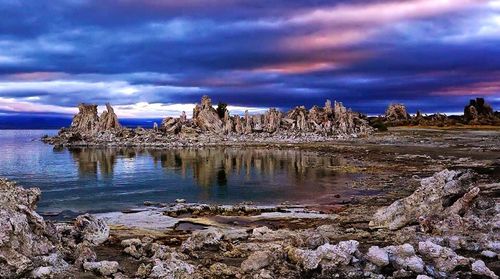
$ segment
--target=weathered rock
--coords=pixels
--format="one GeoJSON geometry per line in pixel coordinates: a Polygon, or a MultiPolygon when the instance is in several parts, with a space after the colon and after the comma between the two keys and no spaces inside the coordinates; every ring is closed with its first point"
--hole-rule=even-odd
{"type": "Polygon", "coordinates": [[[454,270],[460,266],[469,266],[469,260],[455,253],[452,249],[435,244],[429,241],[424,242],[419,242],[418,246],[418,250],[420,254],[426,258],[430,259],[434,265],[439,271],[450,272],[454,270]]]}
{"type": "Polygon", "coordinates": [[[421,217],[437,213],[450,213],[460,211],[460,206],[466,204],[470,204],[470,198],[474,195],[474,191],[468,196],[453,203],[456,198],[464,196],[470,189],[470,182],[473,175],[469,172],[464,172],[444,170],[431,177],[421,180],[421,186],[411,195],[397,201],[385,208],[378,210],[370,223],[370,227],[375,228],[379,228],[383,227],[395,230],[412,223],[416,223],[421,217]]]}
{"type": "Polygon", "coordinates": [[[471,266],[473,274],[474,274],[494,279],[498,279],[499,277],[487,267],[486,267],[485,263],[481,260],[476,260],[471,266]]]}
{"type": "MultiPolygon", "coordinates": [[[[20,277],[39,267],[45,266],[43,262],[34,260],[38,257],[48,256],[57,251],[58,241],[55,229],[52,224],[45,222],[43,218],[35,212],[36,204],[40,196],[40,192],[39,188],[24,189],[18,186],[14,183],[0,178],[0,278],[13,278],[20,277]]],[[[41,269],[36,272],[43,273],[48,269],[41,269]]]]}
{"type": "Polygon", "coordinates": [[[288,257],[292,262],[302,266],[306,270],[311,270],[316,269],[320,264],[324,267],[331,266],[345,266],[349,264],[353,258],[354,254],[357,252],[358,242],[353,240],[341,241],[337,245],[325,244],[319,247],[315,250],[306,250],[292,247],[288,249],[288,257]]]}
{"type": "Polygon", "coordinates": [[[98,131],[104,131],[121,128],[121,126],[115,113],[114,110],[108,102],[106,105],[107,110],[102,113],[100,119],[99,117],[98,131]]]}
{"type": "Polygon", "coordinates": [[[387,121],[392,122],[398,123],[399,122],[404,122],[410,120],[410,116],[407,111],[406,107],[402,104],[390,104],[386,110],[385,115],[387,121]]]}
{"type": "Polygon", "coordinates": [[[181,127],[180,127],[178,119],[176,119],[172,117],[167,117],[163,119],[161,125],[162,130],[166,132],[167,133],[174,134],[179,132],[181,127]]]}
{"type": "Polygon", "coordinates": [[[80,103],[78,106],[79,111],[74,117],[70,126],[73,130],[84,133],[91,133],[95,132],[99,124],[99,119],[97,109],[97,105],[80,103]]]}
{"type": "Polygon", "coordinates": [[[466,123],[476,125],[487,124],[489,125],[494,124],[500,120],[496,118],[493,109],[489,104],[485,102],[484,98],[477,98],[474,100],[470,100],[469,105],[465,106],[464,111],[464,119],[466,123]]]}
{"type": "Polygon", "coordinates": [[[206,246],[214,246],[218,245],[220,241],[223,236],[223,232],[221,230],[214,228],[209,229],[200,231],[195,231],[182,245],[182,251],[192,251],[200,249],[206,246]]]}
{"type": "Polygon", "coordinates": [[[425,265],[422,259],[416,255],[415,251],[412,245],[408,244],[404,244],[399,246],[390,246],[383,248],[388,252],[389,256],[389,260],[393,267],[397,269],[401,269],[411,271],[419,274],[423,273],[425,265]]]}
{"type": "Polygon", "coordinates": [[[366,259],[372,263],[379,267],[383,267],[389,265],[390,261],[389,260],[389,256],[386,250],[381,248],[377,246],[373,246],[371,247],[370,247],[367,254],[366,255],[366,259]]]}
{"type": "Polygon", "coordinates": [[[119,267],[119,263],[115,261],[102,261],[98,262],[85,262],[83,265],[84,270],[90,271],[103,276],[109,276],[113,274],[118,272],[119,267]]]}
{"type": "Polygon", "coordinates": [[[109,236],[110,230],[108,226],[104,220],[89,214],[84,214],[86,215],[81,215],[76,218],[75,223],[75,229],[81,233],[81,237],[85,240],[94,245],[98,245],[101,244],[107,240],[109,236]]]}
{"type": "Polygon", "coordinates": [[[148,277],[146,278],[163,279],[172,279],[191,278],[190,274],[194,273],[194,267],[190,264],[180,259],[179,255],[176,253],[172,253],[169,259],[163,261],[158,259],[154,260],[154,264],[148,277]]]}
{"type": "Polygon", "coordinates": [[[253,253],[252,253],[248,258],[241,263],[241,267],[242,271],[246,272],[257,271],[269,265],[271,265],[270,264],[272,260],[272,256],[269,252],[265,251],[258,251],[253,253]]]}
{"type": "Polygon", "coordinates": [[[212,107],[212,103],[210,98],[206,95],[201,98],[201,105],[197,104],[193,112],[193,121],[201,130],[216,133],[223,133],[223,122],[219,117],[216,110],[212,107]]]}

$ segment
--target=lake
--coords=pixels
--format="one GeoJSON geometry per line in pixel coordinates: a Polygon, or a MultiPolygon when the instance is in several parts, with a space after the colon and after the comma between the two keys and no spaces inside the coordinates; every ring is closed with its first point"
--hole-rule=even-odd
{"type": "Polygon", "coordinates": [[[252,202],[258,204],[277,204],[285,201],[305,203],[340,194],[344,195],[353,193],[347,186],[357,175],[338,173],[338,167],[344,164],[342,158],[334,156],[320,156],[315,152],[291,149],[243,148],[219,148],[152,150],[135,148],[107,149],[79,148],[57,148],[43,143],[38,139],[45,134],[54,135],[56,130],[0,130],[0,176],[13,180],[26,187],[36,186],[42,190],[42,196],[37,208],[43,213],[67,211],[80,212],[101,212],[123,210],[143,205],[144,201],[161,202],[169,203],[181,198],[191,202],[230,204],[242,202],[252,202]]]}

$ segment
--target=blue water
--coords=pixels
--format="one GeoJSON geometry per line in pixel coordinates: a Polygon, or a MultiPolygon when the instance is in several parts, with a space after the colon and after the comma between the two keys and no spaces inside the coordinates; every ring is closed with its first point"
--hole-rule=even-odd
{"type": "Polygon", "coordinates": [[[288,150],[226,148],[155,150],[135,149],[77,149],[55,148],[39,141],[40,136],[56,134],[56,130],[0,130],[0,176],[11,179],[26,187],[36,186],[42,190],[42,196],[37,208],[42,212],[58,212],[66,210],[77,212],[122,210],[142,205],[144,201],[163,202],[172,202],[178,198],[183,198],[190,202],[203,202],[225,204],[250,201],[260,204],[273,204],[285,201],[310,201],[322,197],[327,197],[346,190],[346,183],[353,178],[336,173],[335,168],[343,161],[338,158],[319,156],[315,153],[292,149],[288,150]]]}

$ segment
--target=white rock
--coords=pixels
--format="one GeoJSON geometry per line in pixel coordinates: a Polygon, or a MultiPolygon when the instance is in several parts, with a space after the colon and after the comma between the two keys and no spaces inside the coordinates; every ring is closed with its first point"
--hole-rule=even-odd
{"type": "Polygon", "coordinates": [[[98,274],[105,276],[109,276],[117,272],[118,272],[119,265],[118,262],[114,261],[102,261],[98,262],[87,262],[83,263],[83,266],[84,270],[91,271],[98,274]]]}
{"type": "Polygon", "coordinates": [[[272,255],[269,253],[265,251],[258,251],[253,253],[248,257],[248,258],[241,263],[241,269],[245,272],[256,271],[261,269],[269,265],[271,262],[272,255]]]}
{"type": "Polygon", "coordinates": [[[470,264],[468,259],[457,254],[449,248],[440,246],[429,241],[419,242],[418,247],[420,254],[427,258],[430,258],[435,266],[439,271],[450,272],[459,266],[466,266],[470,264]]]}
{"type": "Polygon", "coordinates": [[[482,251],[481,254],[481,255],[486,257],[489,258],[493,258],[497,257],[497,254],[495,252],[488,250],[484,250],[486,251],[482,251]]]}
{"type": "Polygon", "coordinates": [[[472,273],[478,275],[483,276],[494,279],[498,279],[498,276],[493,273],[485,264],[482,260],[476,260],[472,265],[472,273]]]}
{"type": "Polygon", "coordinates": [[[373,246],[371,247],[370,247],[367,254],[366,255],[366,259],[377,266],[381,267],[385,266],[389,264],[389,256],[386,250],[383,249],[377,246],[373,246]]]}

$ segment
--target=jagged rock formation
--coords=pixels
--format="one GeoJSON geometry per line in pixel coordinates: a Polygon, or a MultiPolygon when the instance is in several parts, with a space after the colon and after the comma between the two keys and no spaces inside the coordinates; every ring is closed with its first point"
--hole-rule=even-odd
{"type": "Polygon", "coordinates": [[[330,135],[350,135],[369,134],[371,130],[366,121],[358,114],[347,109],[340,103],[336,102],[333,110],[329,99],[326,103],[324,108],[315,106],[308,111],[304,106],[296,107],[285,114],[274,108],[270,108],[266,113],[251,115],[246,111],[243,120],[238,116],[230,116],[227,110],[223,119],[219,118],[208,96],[204,96],[200,105],[196,106],[193,112],[193,123],[204,131],[219,133],[240,135],[245,134],[261,133],[263,132],[273,134],[279,132],[295,132],[312,133],[330,135]]]}
{"type": "Polygon", "coordinates": [[[402,104],[390,104],[387,109],[385,113],[385,118],[392,123],[407,123],[407,121],[409,121],[411,117],[407,111],[406,106],[402,104]]]}
{"type": "Polygon", "coordinates": [[[99,131],[104,131],[113,129],[117,129],[121,128],[121,126],[118,120],[117,116],[114,112],[114,110],[108,102],[106,106],[107,111],[104,111],[101,115],[99,119],[99,123],[97,129],[99,131]]]}
{"type": "Polygon", "coordinates": [[[97,111],[97,105],[85,104],[82,103],[78,105],[79,112],[75,115],[71,124],[70,128],[77,131],[84,133],[91,133],[95,131],[99,123],[99,119],[97,111]]]}
{"type": "Polygon", "coordinates": [[[491,105],[485,102],[484,98],[477,98],[474,100],[470,100],[469,105],[465,106],[464,111],[464,119],[467,124],[476,125],[489,125],[499,123],[500,121],[496,116],[491,105]]]}
{"type": "Polygon", "coordinates": [[[195,125],[199,127],[202,131],[206,131],[216,133],[221,133],[223,130],[223,126],[224,126],[222,121],[219,117],[216,110],[212,107],[212,103],[210,98],[206,95],[201,98],[201,105],[197,104],[193,110],[193,121],[195,125]]]}
{"type": "Polygon", "coordinates": [[[101,117],[98,116],[97,105],[89,104],[83,104],[83,103],[78,106],[79,110],[78,114],[75,115],[71,124],[70,129],[76,132],[84,134],[91,134],[102,131],[106,131],[116,129],[120,129],[121,127],[116,114],[115,114],[113,109],[109,103],[106,104],[107,111],[104,111],[101,115],[101,117]]]}
{"type": "Polygon", "coordinates": [[[135,145],[156,144],[160,145],[171,144],[193,144],[193,142],[221,142],[229,140],[242,141],[250,140],[289,141],[317,141],[370,135],[373,131],[365,117],[344,107],[341,103],[335,102],[333,107],[328,99],[324,107],[313,106],[309,111],[303,106],[298,106],[284,114],[273,107],[263,114],[255,114],[251,115],[247,110],[242,118],[237,115],[231,116],[227,109],[222,117],[212,105],[211,99],[207,96],[202,96],[201,103],[194,106],[192,119],[188,119],[184,111],[178,118],[170,117],[164,118],[161,123],[148,130],[140,128],[133,129],[121,128],[117,118],[111,106],[107,105],[107,111],[102,114],[100,119],[97,115],[97,106],[81,104],[79,113],[75,116],[70,129],[61,129],[58,136],[42,138],[44,142],[63,145],[135,145]]]}
{"type": "Polygon", "coordinates": [[[79,268],[83,263],[95,261],[96,257],[93,248],[107,240],[109,233],[109,228],[103,221],[90,215],[79,216],[74,224],[55,224],[45,221],[35,210],[41,193],[38,188],[25,189],[4,179],[0,179],[0,278],[52,278],[57,275],[61,278],[69,278],[63,274],[79,268]]]}

